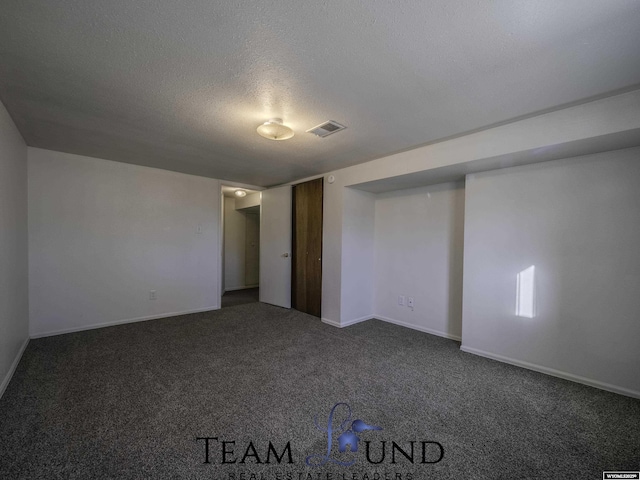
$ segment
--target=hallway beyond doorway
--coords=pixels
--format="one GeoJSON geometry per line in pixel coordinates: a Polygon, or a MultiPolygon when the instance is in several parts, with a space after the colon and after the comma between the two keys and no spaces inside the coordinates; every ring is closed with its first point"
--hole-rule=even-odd
{"type": "Polygon", "coordinates": [[[259,288],[250,288],[248,289],[244,289],[225,292],[222,298],[221,307],[224,308],[239,305],[250,303],[255,303],[259,301],[259,288]]]}

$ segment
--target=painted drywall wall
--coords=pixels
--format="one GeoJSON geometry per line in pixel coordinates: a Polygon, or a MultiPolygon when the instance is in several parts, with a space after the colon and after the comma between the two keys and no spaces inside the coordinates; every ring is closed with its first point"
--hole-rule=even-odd
{"type": "Polygon", "coordinates": [[[462,346],[465,350],[579,379],[624,393],[634,392],[640,397],[640,350],[636,347],[640,334],[640,193],[640,148],[635,148],[473,175],[467,177],[466,190],[463,328],[462,346]],[[517,274],[535,265],[535,317],[531,318],[516,316],[517,274]]]}
{"type": "Polygon", "coordinates": [[[343,182],[330,183],[325,177],[323,189],[323,245],[322,268],[322,297],[321,312],[323,321],[336,326],[341,326],[342,322],[346,323],[348,320],[342,316],[341,310],[342,290],[342,259],[343,227],[342,223],[343,217],[343,193],[345,189],[343,182]]]}
{"type": "Polygon", "coordinates": [[[377,194],[375,201],[375,294],[375,317],[423,331],[459,340],[462,329],[462,268],[464,233],[464,183],[447,183],[427,187],[377,194]],[[413,309],[407,304],[408,297],[415,299],[413,309]],[[404,305],[399,305],[398,300],[399,295],[405,296],[404,305]]]}
{"type": "MultiPolygon", "coordinates": [[[[341,290],[341,297],[354,300],[341,304],[341,327],[372,318],[373,314],[374,246],[375,196],[369,193],[345,187],[343,194],[345,198],[344,223],[342,230],[344,251],[350,253],[342,259],[342,265],[350,274],[342,277],[341,290]]],[[[326,317],[323,310],[323,317],[327,323],[332,323],[330,319],[326,317]]]]}
{"type": "Polygon", "coordinates": [[[28,341],[28,291],[27,210],[27,147],[16,127],[2,103],[0,103],[0,397],[4,391],[28,341]]]}
{"type": "Polygon", "coordinates": [[[244,197],[234,197],[235,201],[235,208],[239,210],[254,207],[260,206],[261,202],[261,193],[259,192],[249,194],[244,197]]]}
{"type": "Polygon", "coordinates": [[[235,204],[237,199],[231,197],[224,197],[225,211],[224,234],[224,282],[226,291],[236,290],[245,287],[245,248],[246,218],[243,212],[236,210],[235,204]]]}
{"type": "Polygon", "coordinates": [[[123,322],[219,308],[219,239],[220,185],[218,180],[28,147],[29,215],[29,263],[30,331],[35,336],[78,330],[123,322]],[[156,292],[156,300],[149,299],[151,290],[156,292]]]}
{"type": "Polygon", "coordinates": [[[248,204],[234,197],[224,197],[224,283],[226,292],[256,286],[259,278],[259,213],[254,211],[256,206],[253,201],[248,204]],[[249,227],[254,234],[251,239],[246,234],[249,227]]]}
{"type": "Polygon", "coordinates": [[[260,248],[260,219],[259,206],[256,211],[247,211],[245,214],[246,223],[245,240],[245,285],[248,287],[257,286],[259,283],[259,268],[260,260],[259,256],[260,248]]]}
{"type": "Polygon", "coordinates": [[[225,282],[225,274],[224,276],[225,268],[225,243],[224,239],[225,223],[225,200],[224,202],[225,197],[223,192],[221,190],[220,195],[220,220],[219,243],[219,251],[220,265],[219,276],[220,280],[219,291],[219,295],[221,298],[226,289],[225,282]]]}
{"type": "MultiPolygon", "coordinates": [[[[566,156],[581,154],[575,152],[599,151],[603,148],[621,148],[614,146],[618,140],[638,137],[637,133],[640,128],[640,90],[631,92],[556,111],[386,157],[352,167],[328,173],[324,179],[333,174],[335,182],[324,182],[323,231],[323,291],[322,305],[323,319],[335,325],[345,325],[358,319],[368,301],[366,289],[359,295],[351,286],[358,283],[363,273],[350,267],[343,261],[359,254],[359,243],[345,241],[348,236],[343,227],[350,224],[344,213],[350,208],[348,203],[357,197],[345,195],[346,188],[378,180],[433,171],[436,176],[443,168],[454,172],[460,177],[471,172],[511,166],[566,156]],[[342,283],[350,287],[343,288],[342,283]]],[[[430,183],[443,183],[442,178],[430,183]]],[[[425,184],[429,184],[429,177],[425,175],[425,184]]]]}

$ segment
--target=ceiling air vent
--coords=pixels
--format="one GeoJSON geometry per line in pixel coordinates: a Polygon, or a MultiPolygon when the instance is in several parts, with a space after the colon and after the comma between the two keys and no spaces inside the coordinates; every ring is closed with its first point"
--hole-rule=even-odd
{"type": "Polygon", "coordinates": [[[306,131],[320,137],[325,137],[332,134],[342,130],[346,128],[345,126],[338,123],[334,121],[327,121],[306,131]]]}

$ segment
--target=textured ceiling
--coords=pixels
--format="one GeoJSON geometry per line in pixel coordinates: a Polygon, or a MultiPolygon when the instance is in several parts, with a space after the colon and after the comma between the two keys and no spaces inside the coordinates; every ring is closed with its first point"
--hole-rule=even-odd
{"type": "Polygon", "coordinates": [[[0,96],[28,145],[266,186],[325,172],[516,118],[640,84],[640,2],[636,0],[505,0],[501,1],[403,0],[331,0],[193,1],[147,0],[0,0],[0,96]],[[255,128],[270,117],[280,117],[296,131],[292,140],[276,142],[258,137],[255,128]],[[322,140],[304,131],[330,118],[349,127],[322,140]]]}

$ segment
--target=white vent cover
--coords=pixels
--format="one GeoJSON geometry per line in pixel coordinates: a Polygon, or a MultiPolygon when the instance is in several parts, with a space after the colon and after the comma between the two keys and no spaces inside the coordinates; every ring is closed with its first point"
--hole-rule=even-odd
{"type": "Polygon", "coordinates": [[[338,123],[334,121],[330,120],[314,127],[306,131],[320,137],[325,137],[332,134],[342,130],[346,128],[345,126],[338,123]]]}

